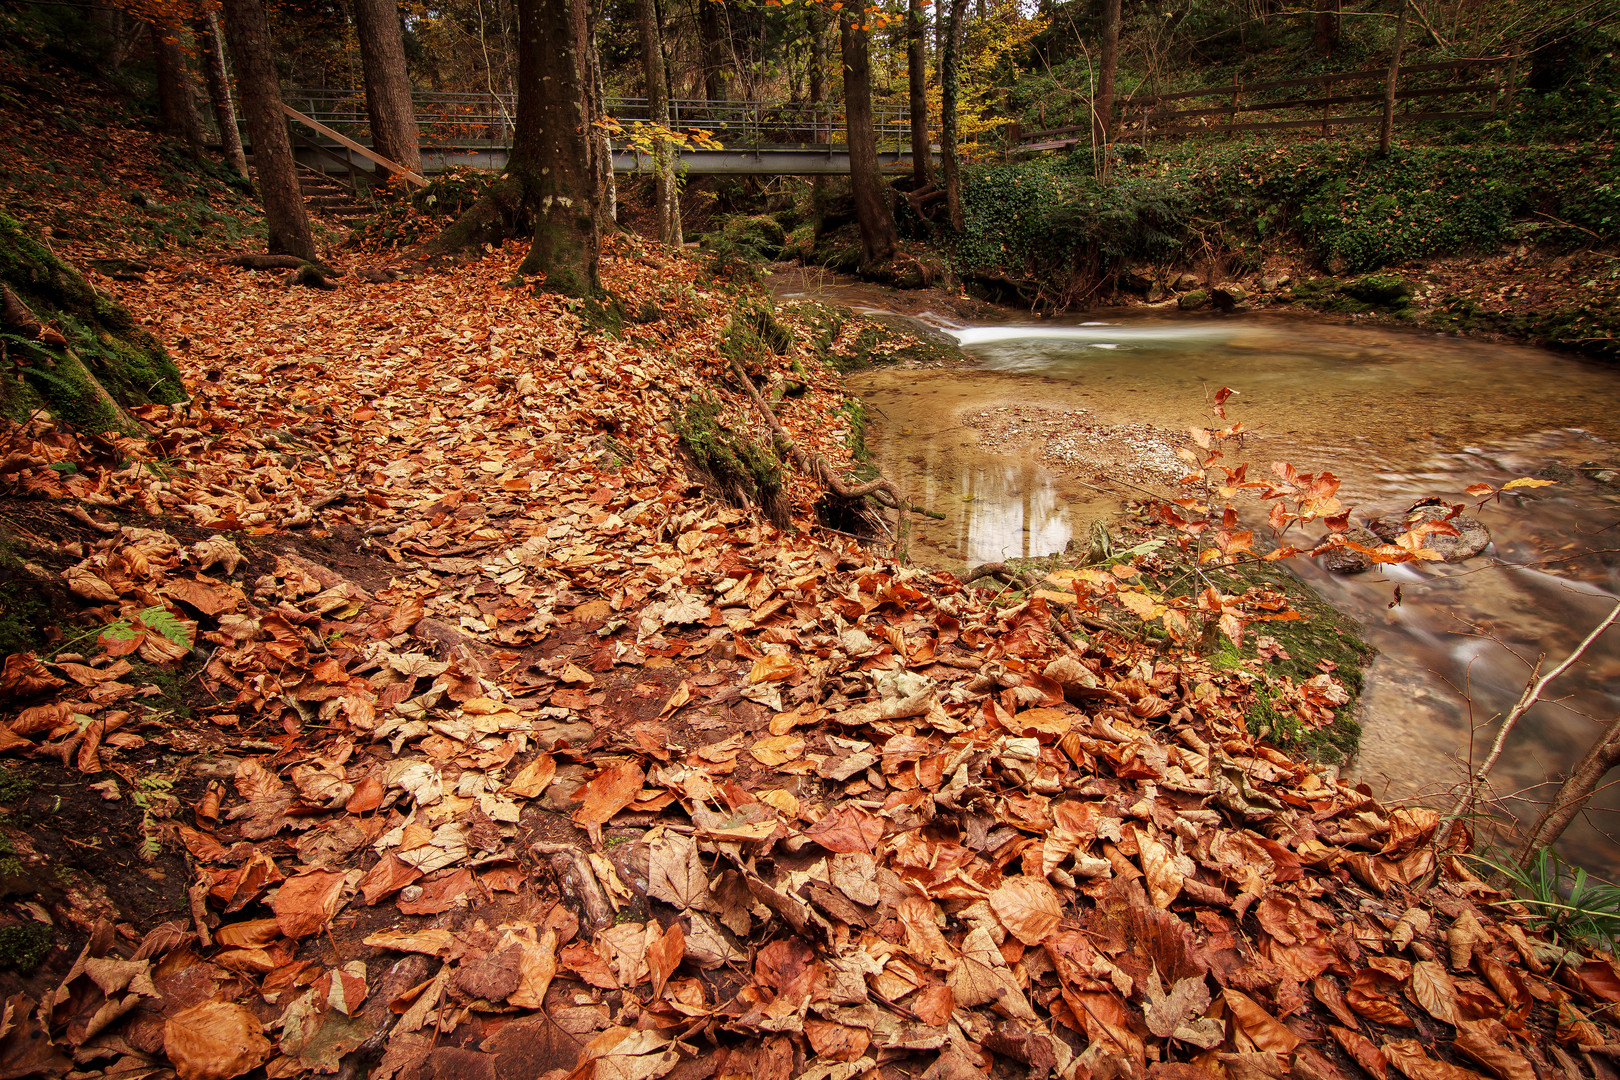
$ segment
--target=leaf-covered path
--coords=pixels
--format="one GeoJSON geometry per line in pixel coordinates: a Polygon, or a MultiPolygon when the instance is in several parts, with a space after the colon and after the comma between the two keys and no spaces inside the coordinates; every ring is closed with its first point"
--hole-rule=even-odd
{"type": "Polygon", "coordinates": [[[604,278],[642,320],[614,339],[512,275],[523,253],[509,249],[465,267],[326,292],[284,288],[278,275],[200,266],[153,273],[123,291],[186,370],[191,405],[142,409],[150,442],[73,436],[37,419],[0,453],[5,517],[37,553],[23,568],[42,592],[72,590],[84,634],[4,661],[0,751],[59,764],[79,800],[128,800],[175,911],[88,886],[37,914],[83,949],[15,992],[0,1023],[0,1075],[232,1076],[539,1077],[574,1080],[1035,1076],[1245,1080],[1403,1074],[1411,1080],[1611,1074],[1616,966],[1529,937],[1453,853],[1434,850],[1435,812],[1394,808],[1254,739],[1237,708],[1248,676],[1102,633],[1073,648],[1054,634],[1046,597],[1012,605],[813,524],[814,483],[786,477],[791,529],[707,499],[688,474],[670,417],[695,394],[714,395],[724,426],[769,435],[720,346],[739,358],[803,449],[848,467],[846,402],[809,321],[783,316],[795,339],[769,348],[736,332],[737,297],[700,283],[694,264],[619,242],[604,278]]]}

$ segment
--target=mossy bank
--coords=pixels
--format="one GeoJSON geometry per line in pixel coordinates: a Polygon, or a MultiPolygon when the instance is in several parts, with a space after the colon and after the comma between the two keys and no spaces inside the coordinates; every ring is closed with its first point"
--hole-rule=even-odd
{"type": "Polygon", "coordinates": [[[186,399],[179,371],[155,338],[139,326],[128,310],[96,291],[77,270],[62,260],[13,218],[0,213],[0,293],[4,359],[0,364],[0,415],[22,421],[42,410],[83,431],[135,430],[125,408],[146,404],[173,404],[186,399]]]}

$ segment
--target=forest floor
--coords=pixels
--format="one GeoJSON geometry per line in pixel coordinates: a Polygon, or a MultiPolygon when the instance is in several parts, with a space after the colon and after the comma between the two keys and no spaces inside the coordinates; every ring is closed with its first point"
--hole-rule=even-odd
{"type": "MultiPolygon", "coordinates": [[[[1455,853],[1434,848],[1435,813],[1388,806],[1255,738],[1242,717],[1266,660],[1218,667],[1152,637],[1052,622],[1057,603],[1152,614],[1151,554],[1066,574],[1013,604],[815,526],[816,484],[789,472],[790,529],[706,499],[685,468],[670,418],[692,393],[715,395],[730,431],[765,431],[718,345],[754,300],[699,281],[696,265],[645,245],[614,241],[604,278],[619,296],[656,300],[661,316],[613,338],[515,276],[522,244],[468,265],[324,293],[284,287],[279,276],[179,260],[122,283],[122,296],[176,352],[193,398],[187,407],[145,409],[146,445],[74,435],[40,419],[10,432],[3,519],[15,574],[68,610],[60,635],[6,661],[13,943],[38,943],[33,974],[7,973],[12,1025],[0,1040],[0,1066],[13,1075],[83,1073],[288,1076],[367,1066],[372,1076],[833,1077],[1055,1072],[1068,1076],[1467,1076],[1470,1065],[1513,1080],[1565,1070],[1605,1077],[1620,979],[1609,959],[1535,938],[1455,853]]],[[[843,392],[809,325],[783,314],[794,341],[745,359],[799,445],[848,468],[843,392]]],[[[1330,723],[1344,688],[1324,669],[1287,699],[1302,724],[1330,723]]],[[[1274,591],[1215,598],[1243,618],[1278,613],[1274,591]]]]}
{"type": "MultiPolygon", "coordinates": [[[[237,241],[215,220],[191,251],[148,244],[136,222],[103,237],[61,217],[59,241],[171,349],[191,400],[138,410],[146,439],[85,436],[41,416],[0,429],[0,887],[0,1075],[498,1077],[586,1080],[1013,1077],[1320,1080],[1396,1071],[1412,1080],[1613,1075],[1620,976],[1612,957],[1547,938],[1455,848],[1437,848],[1434,811],[1389,805],[1259,738],[1244,719],[1259,691],[1298,728],[1326,728],[1348,697],[1332,662],[1281,676],[1282,652],[1204,658],[1189,646],[1200,622],[1253,634],[1292,613],[1278,590],[1257,583],[1180,606],[1152,583],[1174,563],[1150,545],[1003,592],[903,562],[889,539],[861,542],[819,523],[820,484],[783,466],[784,524],[707,496],[685,445],[771,447],[765,401],[799,448],[849,475],[856,429],[836,366],[860,346],[861,320],[836,326],[702,274],[687,258],[626,237],[609,240],[603,281],[638,319],[608,333],[600,309],[546,295],[516,274],[522,243],[465,264],[364,284],[361,259],[333,251],[339,288],[316,292],[211,259],[237,241]]],[[[28,196],[61,213],[72,199],[43,182],[28,196]]]]}

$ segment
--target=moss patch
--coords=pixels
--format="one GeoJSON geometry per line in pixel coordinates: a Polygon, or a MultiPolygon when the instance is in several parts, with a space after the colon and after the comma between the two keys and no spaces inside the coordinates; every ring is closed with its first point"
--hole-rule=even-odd
{"type": "Polygon", "coordinates": [[[743,364],[745,368],[752,368],[757,358],[767,352],[777,355],[784,355],[793,347],[795,340],[791,331],[778,320],[771,304],[765,300],[750,300],[739,304],[733,311],[726,327],[720,335],[719,352],[726,358],[743,364]]]}
{"type": "Polygon", "coordinates": [[[1283,751],[1328,763],[1348,760],[1358,747],[1362,727],[1355,718],[1364,686],[1364,671],[1377,652],[1364,639],[1355,621],[1332,607],[1305,582],[1273,564],[1245,565],[1208,571],[1208,576],[1226,593],[1241,593],[1257,585],[1272,588],[1286,595],[1290,609],[1304,615],[1304,619],[1250,624],[1240,650],[1223,640],[1224,649],[1214,658],[1217,664],[1258,659],[1257,642],[1263,636],[1275,639],[1288,657],[1267,658],[1262,665],[1263,680],[1255,685],[1255,702],[1245,713],[1249,730],[1265,735],[1283,751]],[[1333,665],[1332,672],[1349,694],[1350,701],[1335,709],[1335,721],[1325,727],[1307,730],[1289,708],[1277,708],[1277,694],[1271,687],[1284,677],[1296,686],[1323,672],[1323,660],[1333,665]]]}
{"type": "Polygon", "coordinates": [[[47,647],[46,630],[55,622],[49,598],[32,574],[27,571],[17,548],[0,532],[0,657],[16,653],[37,652],[47,647]]]}
{"type": "Polygon", "coordinates": [[[782,463],[774,449],[753,440],[737,425],[721,417],[721,403],[711,394],[695,394],[675,413],[674,424],[682,446],[690,457],[692,463],[714,492],[735,505],[757,505],[779,524],[786,524],[789,516],[782,484],[782,463]]]}
{"type": "Polygon", "coordinates": [[[1371,274],[1341,282],[1332,278],[1316,278],[1295,283],[1289,293],[1279,298],[1303,304],[1321,311],[1338,314],[1363,314],[1373,312],[1402,316],[1409,313],[1414,287],[1407,279],[1395,274],[1371,274]]]}
{"type": "Polygon", "coordinates": [[[38,923],[21,923],[0,927],[0,966],[5,966],[26,974],[38,967],[50,950],[52,943],[52,933],[50,928],[38,923]]]}

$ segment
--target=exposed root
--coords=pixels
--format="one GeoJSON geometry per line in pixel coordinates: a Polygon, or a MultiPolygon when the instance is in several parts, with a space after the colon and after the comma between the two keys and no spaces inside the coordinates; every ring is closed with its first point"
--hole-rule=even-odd
{"type": "Polygon", "coordinates": [[[904,516],[908,508],[897,485],[883,476],[861,484],[847,485],[824,458],[807,453],[787,434],[770,405],[755,385],[740,362],[732,360],[733,370],[767,421],[780,445],[789,454],[800,469],[837,497],[851,501],[881,494],[888,497],[879,501],[895,510],[896,518],[894,535],[897,555],[902,554],[901,547],[905,524],[904,516]]]}

